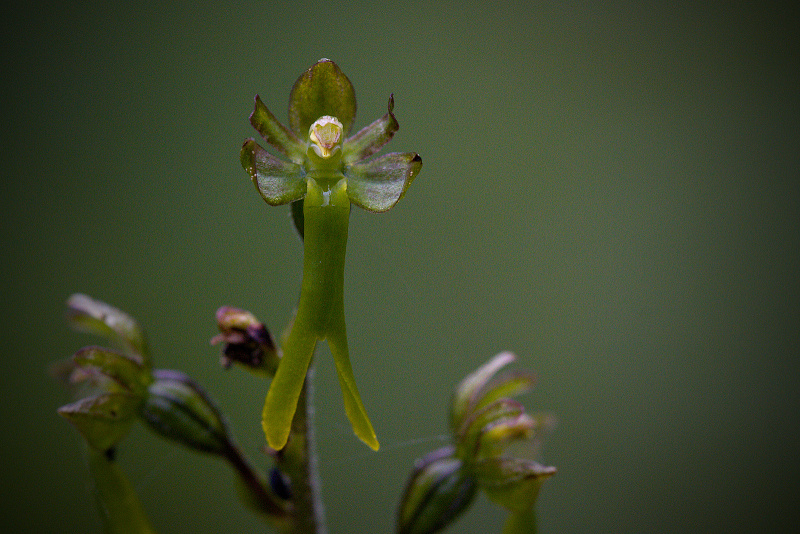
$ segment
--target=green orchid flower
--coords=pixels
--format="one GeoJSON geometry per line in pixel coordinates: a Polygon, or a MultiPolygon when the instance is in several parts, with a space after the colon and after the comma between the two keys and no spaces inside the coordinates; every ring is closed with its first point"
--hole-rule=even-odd
{"type": "Polygon", "coordinates": [[[291,90],[289,109],[289,129],[282,125],[256,95],[250,122],[266,141],[290,160],[284,161],[272,155],[250,138],[244,142],[240,155],[242,164],[265,201],[272,206],[292,203],[293,220],[304,242],[303,280],[296,316],[283,347],[283,354],[267,395],[261,422],[270,447],[279,451],[286,444],[299,397],[317,342],[326,340],[334,358],[347,415],[357,436],[376,451],[380,446],[357,390],[348,351],[343,303],[343,281],[350,203],[372,212],[386,212],[401,199],[421,168],[423,162],[417,153],[392,153],[370,159],[392,138],[399,126],[393,114],[393,96],[389,100],[387,114],[348,138],[356,113],[355,93],[351,82],[331,60],[321,59],[300,76],[291,90]]]}

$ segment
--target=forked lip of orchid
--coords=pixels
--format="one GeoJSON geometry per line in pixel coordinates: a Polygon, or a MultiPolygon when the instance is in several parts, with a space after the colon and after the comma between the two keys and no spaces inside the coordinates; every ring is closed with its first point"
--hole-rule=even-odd
{"type": "Polygon", "coordinates": [[[330,116],[322,116],[313,123],[309,130],[309,138],[317,155],[326,159],[330,157],[336,149],[340,147],[343,139],[343,125],[336,117],[330,116]]]}

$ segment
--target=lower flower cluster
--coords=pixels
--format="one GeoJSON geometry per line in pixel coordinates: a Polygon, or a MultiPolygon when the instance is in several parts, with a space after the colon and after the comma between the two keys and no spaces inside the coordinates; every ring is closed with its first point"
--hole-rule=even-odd
{"type": "MultiPolygon", "coordinates": [[[[76,329],[101,336],[112,342],[118,349],[95,346],[84,347],[55,369],[79,399],[58,409],[58,413],[75,426],[89,445],[92,471],[99,498],[98,504],[110,532],[151,532],[147,530],[133,530],[131,525],[148,523],[137,498],[118,467],[112,460],[119,443],[138,419],[161,437],[194,451],[218,457],[228,462],[240,478],[243,501],[272,521],[279,521],[287,515],[285,500],[271,491],[238,450],[226,420],[207,392],[189,376],[178,370],[153,369],[143,331],[132,317],[106,303],[78,294],[68,300],[68,320],[76,329]]],[[[231,347],[223,358],[244,359],[259,371],[268,370],[275,356],[274,345],[268,331],[251,315],[233,308],[223,308],[218,315],[222,339],[231,347]],[[247,348],[250,358],[242,358],[247,348]]]]}
{"type": "Polygon", "coordinates": [[[529,532],[530,525],[523,526],[528,517],[533,517],[533,509],[542,483],[556,473],[556,469],[528,459],[514,457],[506,452],[512,443],[525,440],[537,451],[543,434],[553,426],[553,417],[544,414],[533,416],[526,413],[522,405],[509,397],[524,393],[533,386],[534,377],[526,373],[512,373],[496,378],[498,371],[516,359],[513,354],[505,352],[497,355],[463,380],[454,393],[451,406],[450,422],[453,444],[436,450],[417,461],[407,484],[399,510],[397,530],[399,534],[428,534],[440,531],[456,519],[470,505],[479,488],[491,500],[512,513],[505,532],[529,532]]]}

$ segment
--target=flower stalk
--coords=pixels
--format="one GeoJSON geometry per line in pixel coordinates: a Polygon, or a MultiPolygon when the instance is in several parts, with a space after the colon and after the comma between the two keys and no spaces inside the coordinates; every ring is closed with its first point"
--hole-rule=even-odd
{"type": "Polygon", "coordinates": [[[156,534],[146,514],[139,498],[126,476],[106,452],[89,447],[89,466],[94,485],[94,490],[97,507],[106,532],[110,534],[156,534]]]}
{"type": "Polygon", "coordinates": [[[274,453],[276,466],[291,484],[288,490],[292,502],[291,519],[286,526],[285,534],[327,534],[327,529],[320,487],[314,429],[314,414],[313,399],[314,369],[310,366],[298,400],[298,406],[291,425],[291,438],[283,449],[274,453]]]}

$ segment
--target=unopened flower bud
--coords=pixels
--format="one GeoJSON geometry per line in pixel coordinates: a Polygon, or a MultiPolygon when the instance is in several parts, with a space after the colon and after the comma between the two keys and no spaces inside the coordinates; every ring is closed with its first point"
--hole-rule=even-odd
{"type": "Polygon", "coordinates": [[[149,386],[146,398],[140,413],[145,422],[156,432],[166,438],[177,442],[197,451],[224,455],[231,445],[227,426],[220,413],[207,394],[189,377],[180,371],[166,370],[156,370],[154,374],[155,381],[149,386]]]}
{"type": "Polygon", "coordinates": [[[444,447],[428,454],[417,462],[407,484],[398,514],[398,534],[428,534],[440,531],[453,521],[460,513],[464,511],[473,499],[477,487],[474,479],[465,473],[462,462],[453,456],[454,448],[444,447]]]}
{"type": "Polygon", "coordinates": [[[250,312],[232,307],[224,306],[218,309],[216,316],[220,334],[211,339],[211,344],[224,343],[220,360],[223,367],[227,369],[234,363],[240,364],[252,372],[274,375],[280,359],[275,342],[267,328],[250,312]]]}

